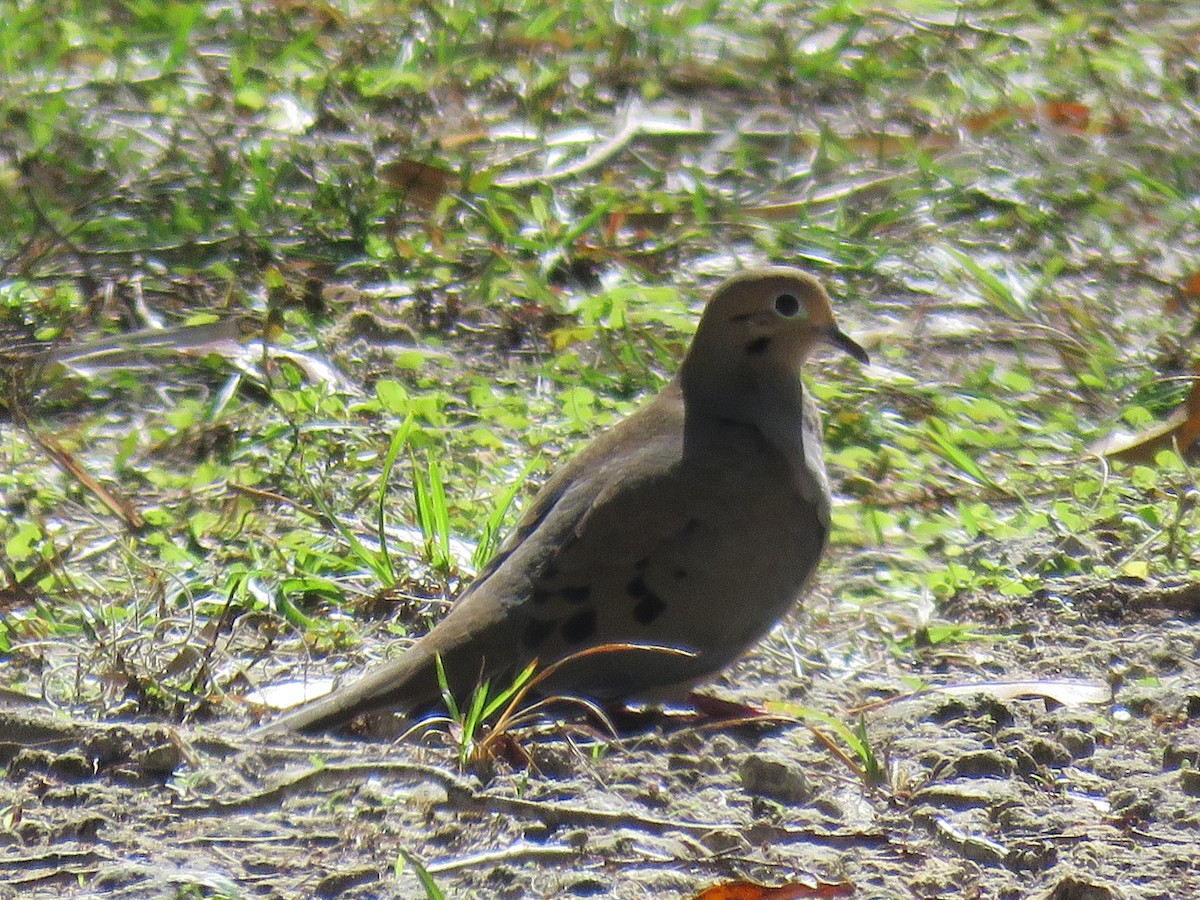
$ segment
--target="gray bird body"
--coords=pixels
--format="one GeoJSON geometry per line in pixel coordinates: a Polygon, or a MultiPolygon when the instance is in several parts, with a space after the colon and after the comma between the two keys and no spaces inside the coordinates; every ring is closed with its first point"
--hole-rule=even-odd
{"type": "Polygon", "coordinates": [[[535,658],[543,667],[587,647],[613,643],[668,646],[690,651],[691,656],[630,649],[596,654],[564,664],[542,690],[608,701],[642,698],[704,679],[724,668],[765,635],[799,599],[817,566],[828,534],[830,495],[822,458],[821,421],[799,378],[799,366],[815,343],[831,342],[865,360],[865,354],[833,325],[827,297],[816,281],[794,269],[776,268],[748,273],[725,282],[709,305],[679,375],[653,401],[592,442],[547,481],[496,555],[436,627],[394,660],[259,729],[264,733],[330,728],[367,711],[420,709],[439,700],[435,661],[439,655],[455,695],[462,699],[482,677],[501,684],[535,658]],[[797,296],[803,311],[783,317],[771,304],[790,312],[797,296]]]}

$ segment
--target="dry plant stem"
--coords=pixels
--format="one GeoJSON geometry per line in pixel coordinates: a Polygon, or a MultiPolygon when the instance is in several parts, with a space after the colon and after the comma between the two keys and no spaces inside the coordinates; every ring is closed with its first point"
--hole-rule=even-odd
{"type": "Polygon", "coordinates": [[[34,442],[62,472],[76,481],[123,522],[128,530],[136,532],[145,527],[145,520],[137,509],[114,487],[106,487],[80,465],[75,458],[50,435],[41,433],[27,418],[20,403],[13,402],[11,409],[13,419],[29,436],[34,442]]]}
{"type": "Polygon", "coordinates": [[[529,187],[565,179],[582,173],[609,160],[623,149],[640,133],[642,126],[637,115],[641,104],[633,104],[625,111],[621,127],[614,135],[592,149],[578,162],[547,172],[528,174],[513,174],[497,178],[495,184],[508,189],[529,187]]]}
{"type": "Polygon", "coordinates": [[[828,751],[851,771],[860,782],[867,783],[866,774],[862,767],[849,755],[838,746],[835,741],[818,728],[807,722],[800,721],[825,747],[828,751]]]}
{"type": "Polygon", "coordinates": [[[240,493],[259,500],[266,500],[288,506],[316,521],[325,522],[325,516],[294,499],[271,491],[263,490],[246,485],[229,482],[226,488],[232,493],[240,493]]]}
{"type": "Polygon", "coordinates": [[[582,855],[579,849],[565,845],[549,845],[523,842],[501,850],[486,851],[472,855],[425,865],[427,872],[432,875],[479,866],[492,866],[524,860],[556,860],[577,858],[582,855]]]}
{"type": "MultiPolygon", "coordinates": [[[[515,717],[525,699],[538,684],[553,676],[556,671],[566,664],[606,653],[636,651],[656,652],[687,657],[693,656],[691,652],[674,647],[613,643],[585,649],[569,655],[542,670],[524,684],[514,695],[498,719],[484,744],[494,735],[503,734],[517,723],[515,717]]],[[[563,696],[548,698],[535,704],[525,712],[529,713],[552,702],[566,702],[576,704],[593,713],[615,738],[616,730],[609,719],[596,704],[584,698],[563,696]]],[[[520,721],[526,721],[523,715],[520,721]]]]}

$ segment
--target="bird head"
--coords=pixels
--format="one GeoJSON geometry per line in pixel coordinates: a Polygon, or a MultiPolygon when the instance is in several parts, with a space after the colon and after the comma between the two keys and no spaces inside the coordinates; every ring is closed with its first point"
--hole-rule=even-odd
{"type": "Polygon", "coordinates": [[[724,394],[775,389],[774,380],[784,384],[793,381],[797,370],[817,346],[828,345],[844,351],[862,363],[869,362],[865,350],[836,326],[828,294],[818,280],[797,268],[771,267],[736,274],[720,285],[706,307],[694,339],[680,372],[684,393],[724,394]]]}

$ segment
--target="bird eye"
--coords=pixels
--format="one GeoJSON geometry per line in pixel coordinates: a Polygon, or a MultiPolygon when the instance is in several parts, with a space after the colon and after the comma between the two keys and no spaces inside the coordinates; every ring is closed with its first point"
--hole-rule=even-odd
{"type": "Polygon", "coordinates": [[[782,316],[789,318],[795,317],[801,311],[801,304],[795,295],[788,293],[782,293],[775,298],[774,303],[775,311],[782,316]]]}

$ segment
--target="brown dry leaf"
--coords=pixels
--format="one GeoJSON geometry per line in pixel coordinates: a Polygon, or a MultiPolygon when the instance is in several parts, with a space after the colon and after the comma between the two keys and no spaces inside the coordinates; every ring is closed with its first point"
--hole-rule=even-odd
{"type": "Polygon", "coordinates": [[[850,896],[853,892],[853,887],[849,882],[808,884],[793,883],[773,888],[745,881],[739,881],[711,887],[701,892],[693,900],[790,900],[794,898],[817,897],[837,897],[850,896]]]}
{"type": "Polygon", "coordinates": [[[1200,359],[1193,365],[1193,383],[1183,408],[1186,412],[1187,419],[1185,424],[1181,429],[1179,437],[1179,447],[1185,450],[1191,447],[1200,436],[1200,359]]]}
{"type": "Polygon", "coordinates": [[[1180,282],[1175,292],[1164,301],[1164,313],[1171,315],[1182,313],[1195,301],[1200,298],[1200,269],[1184,277],[1180,282]]]}
{"type": "Polygon", "coordinates": [[[351,394],[359,393],[359,388],[344,378],[334,366],[318,355],[268,344],[282,333],[282,314],[273,309],[264,322],[247,316],[231,317],[204,324],[145,329],[91,341],[60,346],[45,354],[47,364],[59,365],[77,377],[90,378],[103,371],[161,371],[164,361],[174,356],[200,358],[213,354],[221,356],[250,377],[261,380],[260,368],[264,361],[287,360],[298,368],[310,381],[324,383],[351,394]]]}
{"type": "Polygon", "coordinates": [[[1132,436],[1119,433],[1110,434],[1096,442],[1089,449],[1093,452],[1122,462],[1133,463],[1151,462],[1160,450],[1175,448],[1182,454],[1186,453],[1200,437],[1200,359],[1193,367],[1194,380],[1186,402],[1172,413],[1168,419],[1132,436]]]}
{"type": "Polygon", "coordinates": [[[263,326],[246,317],[232,316],[203,324],[174,326],[167,328],[147,328],[112,336],[61,345],[48,352],[45,358],[47,365],[60,365],[78,377],[89,378],[100,372],[122,368],[157,369],[161,363],[151,361],[155,356],[174,355],[201,358],[211,353],[226,354],[236,347],[244,336],[262,330],[263,326]]]}
{"type": "Polygon", "coordinates": [[[1089,134],[1109,134],[1120,133],[1128,129],[1128,121],[1121,115],[1113,113],[1107,120],[1094,117],[1091,107],[1074,101],[1058,100],[1046,100],[1038,103],[999,108],[967,117],[963,121],[964,128],[970,133],[977,136],[1014,120],[1044,124],[1065,132],[1082,135],[1089,134]]]}
{"type": "MultiPolygon", "coordinates": [[[[1126,463],[1150,463],[1159,451],[1171,448],[1177,444],[1177,437],[1188,418],[1185,408],[1180,407],[1167,420],[1156,424],[1135,435],[1116,432],[1108,435],[1092,444],[1089,448],[1091,452],[1126,463]]],[[[1179,444],[1180,450],[1185,449],[1183,444],[1179,444]]]]}
{"type": "Polygon", "coordinates": [[[620,231],[627,230],[640,234],[648,234],[658,235],[668,231],[675,219],[674,213],[668,212],[631,209],[627,210],[616,210],[608,215],[603,233],[606,240],[611,244],[616,244],[620,231]]]}
{"type": "Polygon", "coordinates": [[[489,131],[479,126],[440,134],[437,139],[438,146],[444,149],[455,149],[486,141],[489,137],[489,131]]]}
{"type": "Polygon", "coordinates": [[[979,136],[1002,124],[1006,124],[1014,118],[1013,110],[1008,108],[999,108],[965,117],[962,121],[963,128],[972,135],[979,136]]]}
{"type": "Polygon", "coordinates": [[[959,136],[946,132],[933,131],[919,136],[903,134],[879,134],[854,136],[847,138],[845,142],[847,146],[864,155],[883,158],[895,158],[904,156],[916,148],[935,154],[953,149],[959,144],[959,136]]]}
{"type": "Polygon", "coordinates": [[[1091,124],[1091,111],[1088,106],[1075,102],[1056,100],[1046,102],[1041,105],[1041,113],[1049,123],[1061,129],[1081,134],[1087,133],[1091,124]]]}
{"type": "Polygon", "coordinates": [[[427,210],[432,209],[448,191],[457,174],[453,171],[433,164],[406,158],[382,164],[378,170],[379,179],[388,186],[402,192],[418,206],[427,210]]]}
{"type": "Polygon", "coordinates": [[[587,42],[581,41],[576,33],[564,28],[559,28],[534,36],[527,35],[521,29],[509,29],[501,39],[502,45],[510,49],[528,51],[533,53],[546,52],[564,52],[587,46],[587,42]]]}

